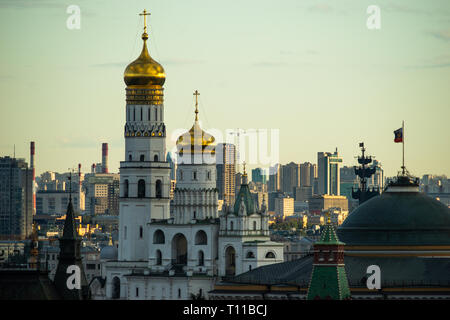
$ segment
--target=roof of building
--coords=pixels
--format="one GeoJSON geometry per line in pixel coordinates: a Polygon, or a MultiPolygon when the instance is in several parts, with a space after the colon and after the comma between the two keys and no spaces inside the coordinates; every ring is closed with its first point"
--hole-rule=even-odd
{"type": "Polygon", "coordinates": [[[52,281],[48,277],[48,273],[44,271],[30,270],[26,269],[22,270],[19,269],[15,270],[0,270],[0,300],[58,300],[60,297],[52,281]]]}
{"type": "Polygon", "coordinates": [[[450,245],[450,209],[442,203],[420,192],[417,186],[401,179],[396,183],[392,184],[384,193],[365,202],[358,207],[351,213],[337,230],[339,239],[349,245],[393,245],[398,246],[403,245],[450,245]]]}
{"type": "MultiPolygon", "coordinates": [[[[345,256],[344,260],[346,273],[351,287],[366,287],[367,267],[371,265],[378,265],[382,271],[381,282],[381,287],[396,286],[421,285],[436,286],[450,285],[450,259],[419,257],[377,257],[345,256]]],[[[262,284],[266,285],[281,284],[289,284],[298,286],[307,287],[310,279],[313,265],[313,256],[309,255],[302,258],[291,261],[263,266],[227,279],[227,283],[244,284],[262,284]]]]}
{"type": "Polygon", "coordinates": [[[247,184],[243,183],[240,188],[239,192],[236,198],[234,206],[234,213],[238,216],[241,205],[242,200],[243,201],[245,205],[247,215],[250,215],[256,213],[256,207],[254,201],[254,199],[247,184]]]}

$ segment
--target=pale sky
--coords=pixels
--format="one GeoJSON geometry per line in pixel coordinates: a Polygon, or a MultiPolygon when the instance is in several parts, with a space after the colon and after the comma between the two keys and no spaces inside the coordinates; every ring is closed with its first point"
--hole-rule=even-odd
{"type": "MultiPolygon", "coordinates": [[[[405,164],[412,174],[420,176],[426,173],[450,175],[450,2],[446,0],[421,1],[405,0],[275,1],[163,0],[154,1],[86,0],[1,0],[0,5],[0,29],[1,41],[0,64],[0,156],[12,155],[15,143],[17,157],[29,158],[29,141],[36,141],[36,174],[49,170],[62,172],[81,163],[84,172],[89,172],[91,163],[101,162],[101,142],[109,142],[109,171],[118,172],[119,162],[124,159],[125,89],[123,70],[140,54],[143,20],[138,15],[144,8],[152,13],[149,19],[149,47],[151,56],[163,65],[167,76],[165,84],[165,123],[170,137],[172,131],[191,127],[193,120],[193,90],[200,90],[200,117],[204,129],[280,129],[280,162],[317,162],[317,152],[338,149],[346,165],[354,165],[359,142],[364,141],[369,153],[382,163],[387,175],[395,175],[401,166],[401,144],[394,143],[394,131],[405,121],[405,164]],[[378,5],[381,11],[381,30],[369,30],[366,25],[368,5],[378,5]],[[81,10],[81,29],[69,30],[66,26],[68,5],[78,5],[81,10]]],[[[167,139],[168,151],[175,143],[167,139]]]]}

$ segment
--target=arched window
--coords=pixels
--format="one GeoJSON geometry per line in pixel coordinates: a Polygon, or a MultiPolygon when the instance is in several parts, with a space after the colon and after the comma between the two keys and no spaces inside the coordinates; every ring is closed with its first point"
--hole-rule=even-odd
{"type": "Polygon", "coordinates": [[[232,220],[230,223],[230,231],[233,231],[234,224],[232,220]]]}
{"type": "Polygon", "coordinates": [[[194,209],[193,214],[193,219],[196,219],[196,212],[194,209]]]}
{"type": "Polygon", "coordinates": [[[246,255],[247,260],[248,259],[253,258],[255,258],[255,256],[253,252],[252,251],[248,251],[246,255]]]}
{"type": "Polygon", "coordinates": [[[151,113],[150,112],[150,108],[147,109],[148,117],[148,121],[152,120],[150,119],[150,115],[151,113]]]}
{"type": "Polygon", "coordinates": [[[124,182],[124,191],[123,195],[124,197],[128,197],[129,189],[129,183],[128,179],[125,179],[124,182]]]}
{"type": "Polygon", "coordinates": [[[158,162],[159,159],[157,154],[155,154],[154,157],[154,162],[158,162]]]}
{"type": "Polygon", "coordinates": [[[267,259],[275,259],[275,254],[272,252],[267,252],[267,253],[265,257],[267,259]]]}
{"type": "Polygon", "coordinates": [[[198,253],[198,266],[204,266],[204,254],[202,250],[201,249],[198,253]]]}
{"type": "Polygon", "coordinates": [[[226,276],[234,276],[235,274],[236,269],[235,260],[235,252],[236,254],[234,247],[230,246],[225,250],[225,272],[226,276]]]}
{"type": "Polygon", "coordinates": [[[158,111],[156,107],[155,108],[155,121],[158,121],[158,111]]]}
{"type": "Polygon", "coordinates": [[[200,230],[196,233],[195,238],[195,244],[198,245],[206,245],[207,243],[207,235],[204,230],[200,230]]]}
{"type": "Polygon", "coordinates": [[[159,180],[156,180],[155,191],[156,194],[156,198],[162,198],[162,184],[161,180],[157,179],[159,180]]]}
{"type": "Polygon", "coordinates": [[[193,180],[197,180],[197,172],[195,171],[193,171],[193,180]]]}
{"type": "Polygon", "coordinates": [[[179,287],[178,292],[178,298],[181,298],[181,290],[179,287]]]}
{"type": "Polygon", "coordinates": [[[145,155],[141,154],[143,155],[140,155],[140,160],[142,163],[145,159],[145,155]]]}
{"type": "Polygon", "coordinates": [[[145,196],[145,180],[141,179],[138,182],[138,198],[144,198],[145,196]]]}
{"type": "Polygon", "coordinates": [[[141,106],[140,111],[140,119],[142,122],[143,118],[143,111],[141,106]]]}
{"type": "Polygon", "coordinates": [[[135,121],[135,108],[133,108],[133,121],[135,121]]]}
{"type": "Polygon", "coordinates": [[[127,226],[124,226],[124,238],[126,241],[127,237],[127,226]]]}
{"type": "Polygon", "coordinates": [[[143,237],[143,228],[144,227],[140,226],[139,231],[139,238],[142,239],[143,237]]]}
{"type": "Polygon", "coordinates": [[[162,263],[162,254],[160,250],[157,250],[156,253],[156,265],[161,265],[162,263]]]}
{"type": "Polygon", "coordinates": [[[132,156],[133,155],[129,154],[129,158],[128,156],[130,163],[132,160],[132,156]]]}
{"type": "Polygon", "coordinates": [[[253,223],[253,230],[256,231],[257,229],[257,223],[255,220],[253,223]]]}
{"type": "Polygon", "coordinates": [[[165,242],[165,236],[162,230],[159,229],[154,233],[153,238],[153,244],[164,244],[165,242]]]}
{"type": "Polygon", "coordinates": [[[113,278],[112,298],[113,299],[119,299],[120,297],[120,280],[117,276],[113,278]]]}
{"type": "Polygon", "coordinates": [[[253,266],[249,265],[249,271],[253,270],[252,269],[252,267],[253,266]]]}
{"type": "Polygon", "coordinates": [[[207,171],[207,179],[210,180],[211,180],[211,172],[209,171],[207,171]]]}

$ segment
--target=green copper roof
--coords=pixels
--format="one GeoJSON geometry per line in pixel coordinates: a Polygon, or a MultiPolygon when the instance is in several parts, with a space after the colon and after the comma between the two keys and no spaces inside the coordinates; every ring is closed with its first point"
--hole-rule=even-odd
{"type": "Polygon", "coordinates": [[[344,243],[340,241],[332,224],[326,224],[323,231],[322,232],[321,239],[318,241],[314,243],[317,244],[322,244],[324,245],[329,244],[333,244],[344,245],[344,243]]]}
{"type": "Polygon", "coordinates": [[[350,298],[351,294],[349,289],[348,282],[344,266],[314,266],[311,279],[310,285],[308,289],[307,300],[322,299],[343,300],[344,299],[350,298]]]}
{"type": "Polygon", "coordinates": [[[348,245],[450,245],[450,209],[442,203],[420,192],[386,192],[365,202],[356,208],[345,220],[337,230],[340,239],[348,245]]]}
{"type": "Polygon", "coordinates": [[[239,192],[234,205],[234,212],[237,216],[239,214],[240,204],[241,206],[241,201],[244,201],[246,207],[247,213],[247,215],[252,215],[250,214],[256,213],[256,210],[253,198],[248,186],[248,184],[242,184],[239,192]]]}

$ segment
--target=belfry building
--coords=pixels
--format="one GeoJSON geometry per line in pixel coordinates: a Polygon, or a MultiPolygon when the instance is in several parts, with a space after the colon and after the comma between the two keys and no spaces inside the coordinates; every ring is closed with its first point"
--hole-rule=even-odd
{"type": "Polygon", "coordinates": [[[105,265],[103,284],[94,285],[96,298],[117,299],[176,299],[207,298],[215,283],[223,277],[233,276],[256,267],[283,261],[283,245],[271,242],[268,232],[268,218],[264,208],[257,208],[250,193],[245,178],[234,210],[219,215],[216,183],[215,138],[201,128],[198,113],[198,92],[193,93],[196,97],[194,123],[190,130],[177,139],[177,157],[176,186],[171,210],[170,206],[171,170],[170,163],[166,161],[166,126],[164,122],[164,84],[166,76],[163,67],[150,56],[147,47],[148,34],[145,25],[142,37],[143,47],[140,56],[125,68],[124,77],[126,85],[126,121],[124,129],[125,147],[124,160],[120,164],[119,237],[118,253],[111,255],[105,265]]]}

